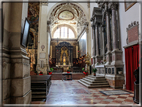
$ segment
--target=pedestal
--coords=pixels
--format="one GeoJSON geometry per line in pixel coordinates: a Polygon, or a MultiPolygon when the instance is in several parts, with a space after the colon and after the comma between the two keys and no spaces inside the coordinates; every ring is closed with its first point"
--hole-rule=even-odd
{"type": "Polygon", "coordinates": [[[133,101],[138,104],[139,104],[139,84],[134,83],[134,94],[133,101]]]}
{"type": "Polygon", "coordinates": [[[112,56],[111,52],[107,52],[106,55],[106,61],[107,61],[105,65],[110,65],[112,60],[111,56],[112,58],[112,56]]]}

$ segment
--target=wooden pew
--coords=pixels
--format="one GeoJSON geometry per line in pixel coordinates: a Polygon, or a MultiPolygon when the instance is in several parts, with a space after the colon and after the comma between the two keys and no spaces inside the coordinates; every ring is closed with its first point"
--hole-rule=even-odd
{"type": "Polygon", "coordinates": [[[46,101],[46,97],[49,91],[51,83],[51,75],[31,75],[31,83],[32,97],[32,101],[41,101],[45,99],[46,101]]]}

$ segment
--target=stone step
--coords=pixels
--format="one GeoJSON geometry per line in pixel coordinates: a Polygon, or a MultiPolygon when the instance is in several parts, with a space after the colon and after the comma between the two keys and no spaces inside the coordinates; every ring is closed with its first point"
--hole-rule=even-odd
{"type": "Polygon", "coordinates": [[[93,80],[97,78],[91,77],[84,77],[91,80],[93,80]]]}
{"type": "Polygon", "coordinates": [[[96,80],[95,79],[83,78],[84,80],[92,82],[96,80]]]}
{"type": "Polygon", "coordinates": [[[83,79],[79,80],[89,85],[93,82],[91,82],[87,81],[83,79]]]}
{"type": "Polygon", "coordinates": [[[87,83],[85,84],[94,85],[109,85],[107,81],[103,82],[98,82],[92,81],[94,82],[87,81],[83,79],[81,79],[81,81],[87,83]]]}
{"type": "Polygon", "coordinates": [[[88,81],[97,81],[95,82],[99,81],[104,82],[107,80],[104,78],[95,78],[85,77],[87,78],[82,78],[88,81]]]}
{"type": "Polygon", "coordinates": [[[105,83],[92,83],[89,85],[96,85],[94,86],[99,85],[109,85],[107,82],[105,83]]]}
{"type": "Polygon", "coordinates": [[[84,78],[79,80],[79,84],[80,83],[89,88],[97,88],[110,87],[109,84],[104,76],[97,76],[89,75],[84,78]]]}
{"type": "Polygon", "coordinates": [[[89,85],[85,83],[80,80],[78,80],[78,82],[85,86],[89,88],[90,85],[89,85]]]}
{"type": "Polygon", "coordinates": [[[108,81],[94,81],[91,83],[106,83],[108,81]]]}
{"type": "Polygon", "coordinates": [[[80,80],[78,80],[78,82],[85,86],[89,88],[101,88],[99,87],[103,88],[110,87],[109,85],[93,85],[87,84],[80,80]]]}

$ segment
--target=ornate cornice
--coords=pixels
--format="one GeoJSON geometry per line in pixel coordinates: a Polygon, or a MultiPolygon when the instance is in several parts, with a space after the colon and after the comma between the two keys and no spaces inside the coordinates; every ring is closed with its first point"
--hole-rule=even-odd
{"type": "Polygon", "coordinates": [[[139,22],[137,21],[136,21],[132,22],[132,23],[128,25],[127,31],[134,27],[134,26],[138,26],[139,24],[139,22]]]}

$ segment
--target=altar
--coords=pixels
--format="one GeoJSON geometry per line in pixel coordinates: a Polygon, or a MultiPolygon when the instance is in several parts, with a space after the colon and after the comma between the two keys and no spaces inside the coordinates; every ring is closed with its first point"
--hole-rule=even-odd
{"type": "Polygon", "coordinates": [[[56,65],[57,67],[62,68],[63,68],[63,72],[66,72],[69,68],[70,67],[72,66],[70,65],[56,65]]]}

